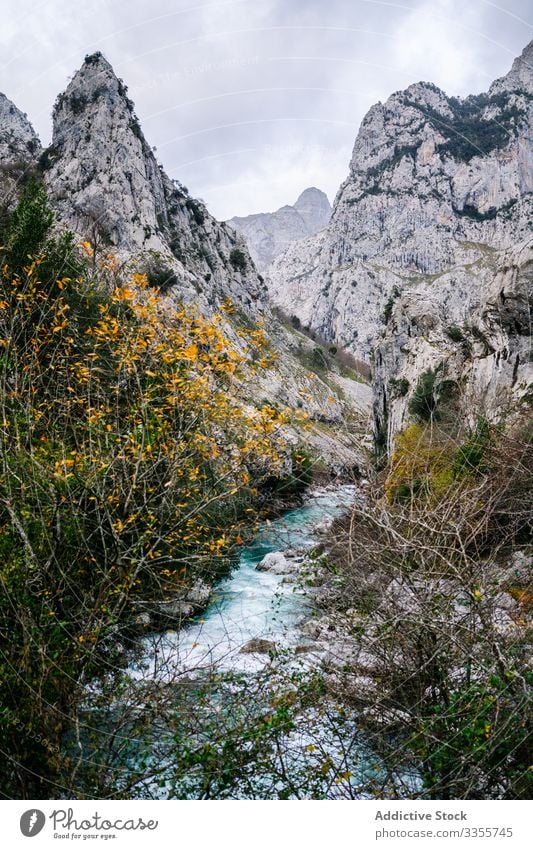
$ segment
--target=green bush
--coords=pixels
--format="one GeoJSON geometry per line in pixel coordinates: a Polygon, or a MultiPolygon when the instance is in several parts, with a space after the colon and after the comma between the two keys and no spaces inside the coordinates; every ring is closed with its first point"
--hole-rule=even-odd
{"type": "Polygon", "coordinates": [[[163,266],[152,266],[146,272],[149,285],[164,293],[177,284],[178,280],[173,270],[163,266]]]}
{"type": "Polygon", "coordinates": [[[398,288],[394,286],[390,295],[384,306],[383,314],[382,319],[384,324],[387,325],[391,317],[395,301],[401,294],[398,288]]]}
{"type": "Polygon", "coordinates": [[[429,421],[436,415],[439,397],[438,396],[439,377],[440,369],[425,371],[419,379],[418,383],[412,396],[409,402],[409,411],[418,421],[429,421]]]}
{"type": "Polygon", "coordinates": [[[325,352],[322,348],[318,347],[314,347],[311,354],[312,364],[315,368],[322,369],[328,368],[328,361],[327,356],[325,352]]]}
{"type": "Polygon", "coordinates": [[[460,327],[455,325],[451,325],[446,328],[446,333],[449,338],[453,341],[459,343],[464,341],[464,335],[460,327]]]}
{"type": "Polygon", "coordinates": [[[389,386],[392,392],[398,397],[404,397],[408,392],[410,387],[410,383],[408,379],[404,377],[399,379],[391,378],[389,381],[389,386]]]}
{"type": "Polygon", "coordinates": [[[73,278],[82,271],[83,264],[76,252],[73,233],[65,232],[57,236],[51,235],[54,216],[49,207],[45,189],[42,183],[33,177],[25,186],[19,202],[5,226],[5,232],[0,235],[5,248],[4,262],[8,264],[11,274],[23,277],[26,268],[34,259],[38,259],[40,276],[48,282],[50,294],[58,293],[58,280],[64,277],[73,278]]]}
{"type": "Polygon", "coordinates": [[[454,207],[454,212],[460,216],[467,217],[475,221],[482,222],[488,220],[494,220],[497,216],[498,211],[496,207],[491,207],[485,212],[481,212],[474,206],[470,204],[465,204],[461,209],[454,207]]]}
{"type": "MultiPolygon", "coordinates": [[[[493,150],[504,148],[516,134],[519,124],[525,113],[522,108],[511,102],[509,94],[503,93],[490,96],[486,94],[473,95],[463,100],[453,97],[448,100],[452,113],[451,119],[429,106],[423,108],[424,113],[446,139],[439,147],[440,151],[447,153],[458,161],[468,162],[475,156],[486,155],[493,150]],[[499,117],[489,119],[482,117],[485,108],[494,106],[501,110],[499,117]]],[[[420,104],[408,101],[408,104],[420,109],[420,104]]]]}
{"type": "Polygon", "coordinates": [[[191,213],[196,224],[200,227],[205,221],[205,213],[202,207],[199,202],[192,198],[188,198],[186,201],[186,207],[191,213]]]}
{"type": "Polygon", "coordinates": [[[453,472],[456,477],[460,477],[469,472],[476,470],[482,473],[486,466],[486,460],[487,450],[490,444],[490,427],[488,421],[482,416],[478,421],[476,427],[469,440],[462,445],[457,452],[453,461],[452,468],[453,472]]]}
{"type": "Polygon", "coordinates": [[[11,217],[9,225],[9,231],[6,235],[5,239],[10,267],[14,273],[22,273],[23,267],[29,263],[30,259],[43,249],[54,219],[53,214],[49,207],[44,186],[34,179],[26,185],[19,202],[11,217]]]}
{"type": "Polygon", "coordinates": [[[38,163],[38,167],[41,172],[44,172],[50,169],[57,160],[59,156],[59,152],[57,148],[53,146],[49,146],[43,150],[39,158],[38,163]]]}
{"type": "Polygon", "coordinates": [[[247,267],[247,262],[245,253],[241,249],[235,248],[231,250],[229,257],[230,262],[234,269],[241,272],[245,271],[247,267]]]}
{"type": "Polygon", "coordinates": [[[69,99],[69,104],[75,116],[82,113],[89,102],[86,96],[82,94],[72,93],[69,99]]]}

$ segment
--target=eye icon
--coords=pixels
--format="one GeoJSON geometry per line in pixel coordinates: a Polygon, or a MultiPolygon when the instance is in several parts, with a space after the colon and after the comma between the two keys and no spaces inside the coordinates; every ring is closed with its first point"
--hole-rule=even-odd
{"type": "Polygon", "coordinates": [[[23,835],[27,837],[33,837],[40,833],[45,824],[46,818],[43,812],[37,809],[30,809],[22,814],[20,821],[20,829],[23,835]]]}

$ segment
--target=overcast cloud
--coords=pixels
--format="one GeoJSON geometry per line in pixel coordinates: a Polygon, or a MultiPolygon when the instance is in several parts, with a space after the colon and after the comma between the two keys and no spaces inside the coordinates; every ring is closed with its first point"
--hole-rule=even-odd
{"type": "Polygon", "coordinates": [[[351,150],[362,117],[373,103],[418,80],[433,81],[451,95],[485,91],[492,79],[507,72],[514,58],[533,37],[533,9],[531,0],[426,0],[212,0],[86,0],[82,3],[65,0],[19,0],[2,6],[0,89],[27,113],[45,145],[50,141],[52,103],[89,51],[101,50],[127,84],[149,143],[157,147],[157,156],[169,174],[184,183],[221,219],[272,209],[294,201],[302,189],[315,184],[333,198],[347,171],[351,150]]]}

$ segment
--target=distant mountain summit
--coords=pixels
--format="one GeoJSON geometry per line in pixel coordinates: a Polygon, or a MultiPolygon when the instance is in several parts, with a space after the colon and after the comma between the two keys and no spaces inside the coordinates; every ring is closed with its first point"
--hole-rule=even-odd
{"type": "Polygon", "coordinates": [[[325,227],[329,221],[331,214],[331,205],[326,194],[313,186],[304,190],[300,195],[294,205],[294,207],[306,224],[309,234],[317,232],[325,227]]]}
{"type": "Polygon", "coordinates": [[[245,237],[250,253],[260,270],[264,270],[291,242],[317,233],[328,224],[331,214],[331,206],[325,193],[313,186],[304,190],[293,205],[286,205],[272,213],[262,213],[241,217],[234,217],[227,222],[245,237]]]}

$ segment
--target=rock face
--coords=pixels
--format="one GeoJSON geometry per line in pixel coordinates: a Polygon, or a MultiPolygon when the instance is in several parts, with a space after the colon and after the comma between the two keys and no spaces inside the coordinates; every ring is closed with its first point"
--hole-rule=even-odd
{"type": "Polygon", "coordinates": [[[0,206],[8,209],[13,206],[17,198],[17,190],[21,180],[28,171],[32,171],[35,167],[35,162],[41,151],[41,144],[32,126],[26,117],[4,94],[0,93],[0,206]]]}
{"type": "Polygon", "coordinates": [[[253,314],[259,312],[265,299],[265,290],[241,239],[227,226],[216,221],[201,202],[191,198],[183,186],[166,175],[144,137],[126,88],[101,53],[89,55],[63,94],[58,97],[53,111],[53,141],[41,158],[46,184],[60,223],[91,239],[100,251],[110,245],[126,256],[137,257],[162,287],[178,286],[181,297],[198,302],[204,311],[215,308],[228,297],[253,314]]]}
{"type": "Polygon", "coordinates": [[[228,223],[245,237],[251,255],[259,269],[263,271],[291,242],[319,232],[328,224],[331,214],[331,206],[325,193],[312,186],[304,191],[293,206],[286,205],[272,213],[263,213],[230,219],[228,223]]]}
{"type": "Polygon", "coordinates": [[[442,365],[450,380],[463,379],[478,403],[485,401],[493,411],[509,396],[519,398],[527,391],[527,352],[530,330],[527,307],[531,283],[531,245],[533,216],[533,41],[515,61],[509,74],[493,83],[488,93],[462,99],[449,97],[431,83],[418,83],[374,106],[363,120],[354,148],[349,175],[338,191],[329,227],[318,235],[293,244],[271,264],[267,277],[272,300],[306,325],[364,358],[375,348],[376,400],[377,423],[389,443],[404,419],[410,396],[423,371],[442,365]]]}
{"type": "Polygon", "coordinates": [[[374,382],[374,418],[377,441],[390,450],[396,433],[405,425],[409,416],[409,403],[424,373],[431,372],[438,375],[438,386],[456,387],[461,394],[461,406],[466,424],[472,426],[480,414],[497,422],[509,410],[519,411],[521,402],[530,398],[533,367],[531,360],[531,295],[533,288],[533,239],[507,250],[487,252],[487,257],[472,273],[461,269],[443,276],[437,295],[426,285],[414,290],[406,290],[393,309],[384,338],[379,340],[375,353],[374,382]]]}
{"type": "Polygon", "coordinates": [[[40,152],[41,146],[38,138],[26,115],[19,110],[4,94],[0,93],[0,158],[3,169],[6,163],[13,163],[20,160],[27,163],[34,160],[36,155],[40,152]]]}
{"type": "Polygon", "coordinates": [[[532,110],[533,106],[532,63],[533,48],[530,44],[507,77],[495,82],[487,94],[462,99],[450,98],[430,83],[418,83],[374,106],[365,117],[354,146],[349,175],[338,191],[329,227],[319,235],[290,246],[269,269],[269,288],[274,301],[332,340],[338,340],[359,355],[367,356],[382,326],[380,320],[388,299],[410,286],[437,283],[442,274],[484,262],[487,246],[500,250],[510,248],[529,235],[533,181],[532,110]]]}

